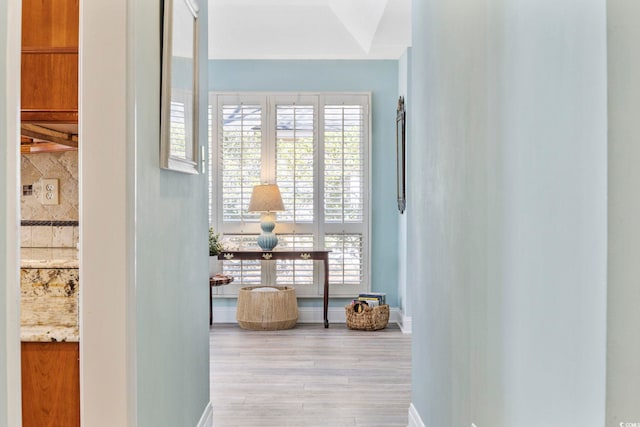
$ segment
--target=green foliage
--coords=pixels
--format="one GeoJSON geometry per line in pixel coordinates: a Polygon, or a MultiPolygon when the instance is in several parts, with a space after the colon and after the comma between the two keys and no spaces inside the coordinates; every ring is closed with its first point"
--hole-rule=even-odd
{"type": "Polygon", "coordinates": [[[221,253],[224,249],[222,243],[220,239],[220,234],[215,232],[211,226],[209,229],[209,256],[216,256],[221,253]]]}

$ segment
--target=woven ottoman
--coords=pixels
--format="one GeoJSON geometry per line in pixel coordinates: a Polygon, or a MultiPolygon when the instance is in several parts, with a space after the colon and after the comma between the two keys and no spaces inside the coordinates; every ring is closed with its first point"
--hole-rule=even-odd
{"type": "Polygon", "coordinates": [[[272,287],[254,286],[241,288],[239,291],[237,303],[237,314],[236,318],[240,327],[244,329],[253,330],[280,330],[293,328],[297,322],[298,316],[297,298],[293,287],[272,287]]]}

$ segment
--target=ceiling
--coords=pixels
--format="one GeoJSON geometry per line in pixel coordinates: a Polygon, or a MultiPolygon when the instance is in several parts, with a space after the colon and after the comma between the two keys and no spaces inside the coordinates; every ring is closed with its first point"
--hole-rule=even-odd
{"type": "Polygon", "coordinates": [[[209,0],[209,59],[398,59],[410,44],[411,36],[411,0],[209,0]]]}

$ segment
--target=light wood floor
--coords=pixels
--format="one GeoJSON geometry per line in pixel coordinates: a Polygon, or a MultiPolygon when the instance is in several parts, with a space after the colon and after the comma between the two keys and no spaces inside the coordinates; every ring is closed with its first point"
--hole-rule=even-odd
{"type": "Polygon", "coordinates": [[[349,330],[344,324],[331,324],[328,330],[317,324],[298,324],[294,329],[282,331],[248,331],[230,324],[215,324],[210,331],[211,369],[211,392],[215,427],[280,427],[329,426],[406,427],[408,423],[408,409],[410,404],[411,366],[410,336],[402,334],[396,325],[390,325],[387,329],[371,332],[349,330]]]}

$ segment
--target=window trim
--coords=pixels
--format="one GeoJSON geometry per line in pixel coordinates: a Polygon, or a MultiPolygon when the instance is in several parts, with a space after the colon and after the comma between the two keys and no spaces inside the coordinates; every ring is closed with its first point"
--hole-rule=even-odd
{"type": "MultiPolygon", "coordinates": [[[[342,223],[338,224],[326,223],[324,219],[324,114],[320,114],[320,109],[327,105],[351,104],[365,106],[364,118],[366,122],[363,128],[365,142],[363,155],[364,173],[363,211],[364,216],[361,228],[363,235],[362,281],[360,285],[331,286],[330,297],[350,297],[357,293],[371,290],[372,223],[371,219],[372,205],[372,105],[372,92],[257,92],[253,91],[243,92],[213,91],[209,94],[210,129],[209,138],[210,185],[209,192],[211,219],[210,224],[218,231],[223,231],[223,219],[220,211],[222,204],[222,194],[217,189],[217,183],[222,181],[222,161],[218,138],[223,104],[238,103],[262,105],[261,122],[267,124],[267,128],[263,133],[263,138],[275,147],[275,124],[268,122],[275,120],[275,114],[271,110],[279,103],[305,99],[311,97],[316,99],[313,104],[316,108],[314,121],[316,125],[314,132],[314,161],[318,163],[314,175],[314,185],[316,190],[314,212],[322,212],[321,217],[314,220],[312,227],[317,238],[315,245],[316,249],[324,249],[324,235],[339,232],[349,233],[349,228],[344,228],[342,223]]],[[[228,234],[260,234],[259,222],[241,222],[239,227],[227,231],[228,234]]],[[[299,297],[317,298],[322,296],[322,268],[314,268],[314,294],[298,293],[299,297]]],[[[238,289],[246,285],[234,284],[218,289],[218,295],[225,297],[236,297],[238,289]]],[[[263,162],[261,180],[271,182],[275,182],[275,167],[265,167],[263,162]],[[274,173],[265,172],[265,169],[274,173]]],[[[263,268],[263,279],[273,279],[275,272],[275,265],[273,269],[263,268]]],[[[269,163],[275,161],[275,152],[267,153],[269,163]]]]}

